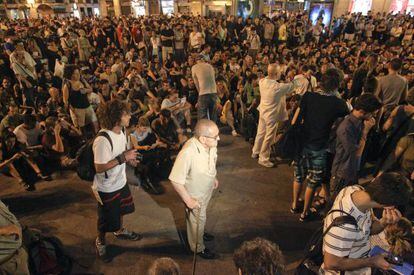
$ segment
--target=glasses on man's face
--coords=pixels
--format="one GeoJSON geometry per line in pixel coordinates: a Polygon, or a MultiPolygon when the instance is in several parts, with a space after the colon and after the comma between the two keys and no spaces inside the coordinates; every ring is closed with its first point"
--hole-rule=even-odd
{"type": "Polygon", "coordinates": [[[204,137],[218,141],[219,140],[220,140],[219,134],[217,134],[217,135],[212,137],[210,136],[204,136],[204,137]]]}

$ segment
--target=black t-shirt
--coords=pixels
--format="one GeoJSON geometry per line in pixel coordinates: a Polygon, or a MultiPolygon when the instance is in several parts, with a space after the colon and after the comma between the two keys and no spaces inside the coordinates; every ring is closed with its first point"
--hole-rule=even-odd
{"type": "Polygon", "coordinates": [[[348,108],[345,101],[333,95],[324,95],[314,92],[308,92],[303,95],[300,106],[301,110],[301,114],[304,121],[304,145],[311,150],[321,150],[327,147],[330,132],[333,124],[336,120],[338,118],[346,116],[349,112],[348,108]]]}
{"type": "MultiPolygon", "coordinates": [[[[174,33],[172,29],[166,29],[161,31],[161,36],[166,36],[164,37],[172,38],[174,37],[174,33]]],[[[161,41],[162,46],[167,47],[172,47],[173,45],[173,40],[163,40],[165,41],[161,41]]]]}
{"type": "Polygon", "coordinates": [[[162,125],[160,119],[158,118],[159,119],[155,119],[152,123],[152,128],[161,141],[166,143],[169,145],[173,145],[177,143],[178,141],[178,135],[176,127],[172,119],[166,124],[168,125],[162,125]]]}

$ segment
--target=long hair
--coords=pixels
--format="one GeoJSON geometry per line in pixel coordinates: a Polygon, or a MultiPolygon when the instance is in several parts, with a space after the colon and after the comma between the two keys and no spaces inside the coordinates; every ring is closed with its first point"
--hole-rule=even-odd
{"type": "Polygon", "coordinates": [[[115,99],[100,105],[97,110],[97,116],[100,124],[102,128],[110,130],[114,128],[116,126],[120,124],[122,116],[127,112],[129,112],[129,105],[123,101],[116,99],[115,99]]]}
{"type": "Polygon", "coordinates": [[[401,218],[396,224],[389,225],[386,230],[386,239],[390,245],[391,249],[389,250],[396,255],[403,256],[407,254],[412,252],[412,247],[410,242],[412,237],[412,226],[409,220],[405,218],[401,218]]]}

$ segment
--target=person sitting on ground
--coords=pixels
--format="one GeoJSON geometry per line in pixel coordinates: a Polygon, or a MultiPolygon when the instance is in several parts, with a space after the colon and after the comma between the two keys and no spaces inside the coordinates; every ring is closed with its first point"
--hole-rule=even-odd
{"type": "MultiPolygon", "coordinates": [[[[45,131],[42,138],[42,144],[44,148],[46,155],[48,165],[47,165],[51,172],[58,170],[62,168],[74,168],[76,165],[76,160],[69,157],[68,154],[69,150],[68,146],[65,146],[65,142],[62,136],[63,130],[70,131],[66,127],[67,122],[60,120],[56,117],[48,117],[45,122],[45,131]]],[[[80,135],[80,131],[73,126],[72,127],[72,131],[76,131],[80,135]]]]}
{"type": "Polygon", "coordinates": [[[186,98],[180,98],[178,97],[178,93],[172,92],[165,98],[163,100],[161,104],[161,109],[165,109],[169,110],[172,114],[174,119],[177,121],[178,125],[180,125],[184,117],[187,126],[186,131],[191,134],[191,104],[186,101],[186,98]]]}
{"type": "Polygon", "coordinates": [[[42,134],[42,131],[39,125],[36,120],[35,116],[31,114],[24,114],[23,119],[23,123],[16,127],[13,132],[16,135],[18,142],[26,146],[35,146],[40,144],[40,138],[42,134]]]}
{"type": "MultiPolygon", "coordinates": [[[[132,145],[142,156],[140,163],[135,169],[135,174],[141,178],[141,185],[145,191],[159,194],[162,188],[157,182],[163,179],[159,177],[162,171],[164,173],[162,165],[163,162],[170,158],[165,144],[159,141],[151,129],[148,119],[144,117],[140,117],[134,131],[130,135],[132,145]]],[[[169,173],[171,171],[164,171],[169,173]]]]}
{"type": "Polygon", "coordinates": [[[187,137],[180,133],[178,131],[177,127],[172,119],[170,110],[164,109],[160,111],[159,117],[152,122],[151,126],[160,142],[167,145],[167,148],[171,150],[178,150],[184,143],[187,139],[187,137]]]}
{"type": "Polygon", "coordinates": [[[223,80],[219,80],[221,81],[217,81],[217,89],[218,101],[217,106],[218,112],[220,115],[220,121],[222,124],[226,124],[231,128],[232,132],[232,136],[239,136],[239,135],[236,130],[234,125],[235,121],[232,108],[233,104],[231,100],[230,99],[230,94],[228,89],[227,86],[223,80]]]}
{"type": "Polygon", "coordinates": [[[163,257],[155,260],[152,264],[148,272],[148,275],[180,275],[181,273],[179,265],[171,258],[167,257],[163,257]]]}
{"type": "Polygon", "coordinates": [[[413,243],[413,227],[411,223],[408,219],[403,217],[395,224],[387,226],[380,234],[374,235],[370,238],[371,243],[371,247],[378,246],[385,250],[390,252],[394,255],[402,257],[405,261],[414,264],[413,243]]]}
{"type": "Polygon", "coordinates": [[[5,130],[9,131],[13,131],[16,127],[23,123],[23,117],[19,112],[19,108],[16,104],[11,104],[8,108],[8,114],[1,120],[0,125],[0,137],[2,137],[5,130]]]}
{"type": "Polygon", "coordinates": [[[23,183],[24,188],[28,191],[34,191],[35,187],[34,184],[38,181],[38,177],[49,180],[50,178],[43,176],[38,166],[30,160],[29,155],[23,151],[22,145],[18,142],[16,136],[11,132],[7,132],[4,136],[2,140],[1,148],[2,154],[2,161],[0,164],[0,170],[3,174],[10,175],[14,178],[18,180],[19,183],[23,183]]]}
{"type": "Polygon", "coordinates": [[[253,275],[251,274],[260,275],[279,275],[284,274],[284,261],[282,253],[277,245],[268,240],[259,237],[250,241],[246,241],[234,252],[233,256],[233,260],[237,269],[239,275],[253,275]]]}

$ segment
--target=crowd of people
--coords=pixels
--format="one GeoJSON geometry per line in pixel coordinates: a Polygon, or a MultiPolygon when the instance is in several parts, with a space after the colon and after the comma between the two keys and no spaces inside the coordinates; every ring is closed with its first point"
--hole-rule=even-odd
{"type": "MultiPolygon", "coordinates": [[[[279,162],[278,143],[293,126],[300,127],[301,150],[292,158],[294,170],[291,212],[298,213],[300,222],[312,220],[318,213],[325,215],[325,229],[343,212],[329,212],[329,208],[341,210],[358,220],[357,231],[352,225],[332,228],[324,241],[325,260],[321,268],[325,274],[337,274],[341,271],[375,268],[386,269],[390,267],[381,256],[366,258],[370,250],[370,235],[381,233],[380,241],[399,256],[411,255],[412,229],[395,237],[404,227],[398,224],[402,215],[412,220],[414,165],[414,19],[407,14],[348,14],[334,19],[329,27],[323,24],[323,17],[313,25],[306,12],[281,12],[272,15],[246,19],[232,16],[207,17],[195,16],[156,16],[107,18],[52,18],[21,20],[0,19],[0,79],[0,135],[2,155],[1,172],[16,179],[28,191],[35,191],[35,182],[42,180],[53,181],[54,172],[64,169],[77,169],[79,150],[92,140],[96,172],[93,185],[98,203],[98,237],[96,241],[97,252],[102,260],[108,261],[104,235],[111,231],[120,239],[138,240],[143,237],[122,227],[122,215],[134,212],[133,201],[126,182],[125,169],[132,171],[145,191],[161,195],[164,191],[159,182],[168,178],[189,209],[187,226],[190,248],[204,258],[214,258],[214,254],[204,248],[203,239],[213,239],[207,234],[195,236],[191,233],[196,223],[193,209],[201,209],[202,234],[209,194],[189,184],[184,173],[193,157],[205,161],[209,177],[208,184],[217,188],[215,164],[219,128],[226,126],[235,138],[243,138],[254,146],[251,155],[262,167],[271,168],[279,162]],[[372,172],[373,180],[360,187],[361,176],[372,172]],[[209,153],[195,157],[184,150],[197,152],[204,147],[209,153]],[[377,220],[371,213],[372,208],[385,208],[377,220]],[[190,195],[200,193],[207,196],[201,201],[193,200],[190,195]],[[214,121],[219,127],[209,124],[206,120],[214,121]],[[407,245],[396,247],[402,241],[407,245]]],[[[264,274],[276,274],[282,272],[277,265],[269,264],[276,269],[264,274]]],[[[243,275],[243,268],[253,268],[235,260],[243,275]]],[[[274,257],[281,259],[277,248],[274,257]]]]}

